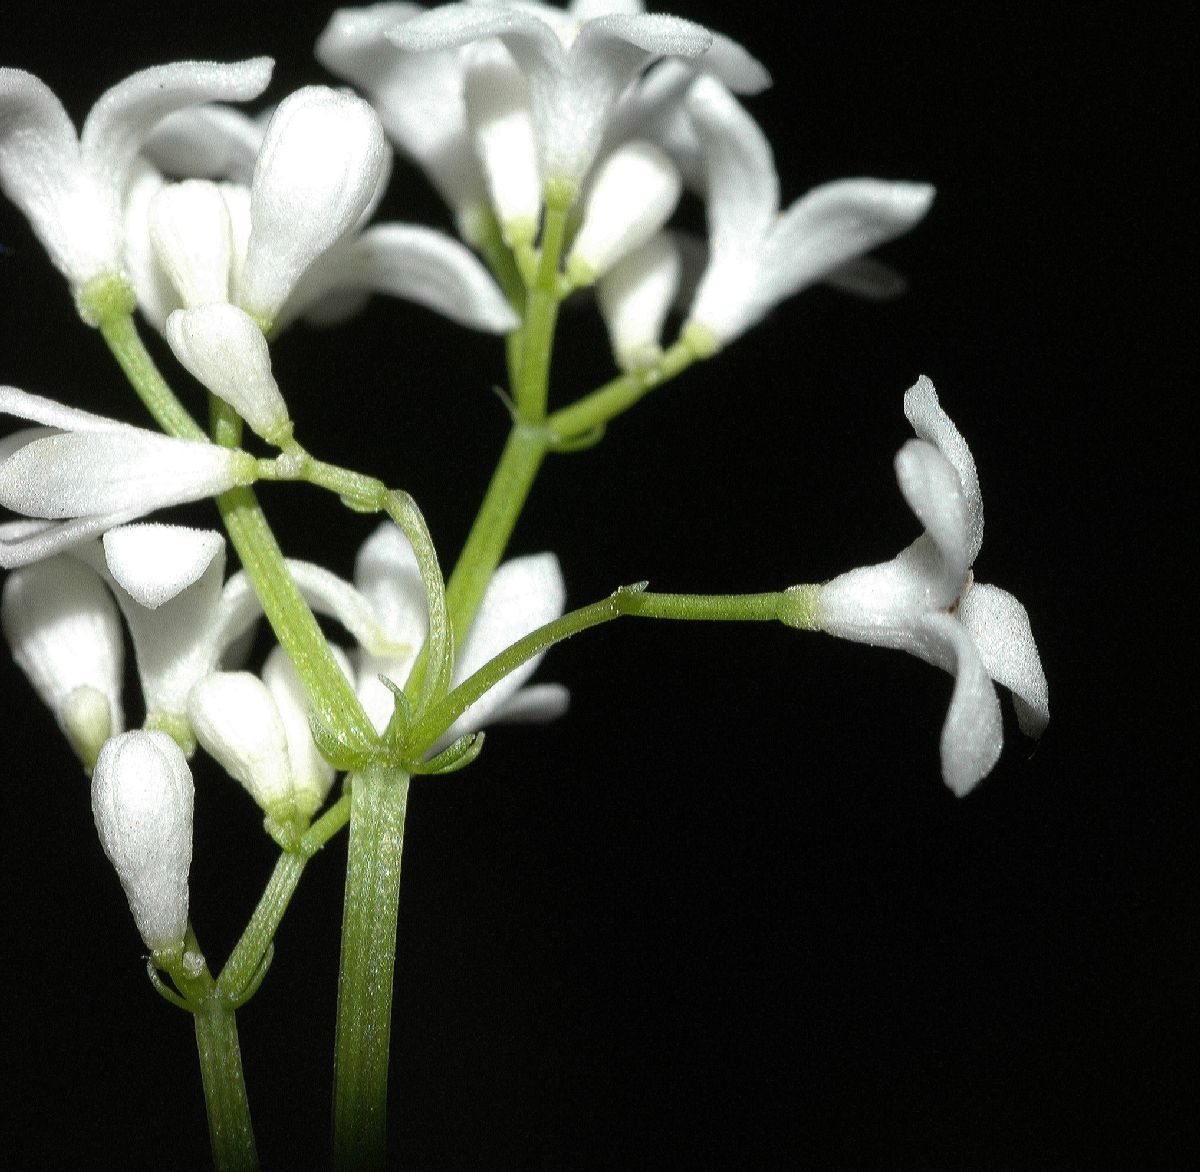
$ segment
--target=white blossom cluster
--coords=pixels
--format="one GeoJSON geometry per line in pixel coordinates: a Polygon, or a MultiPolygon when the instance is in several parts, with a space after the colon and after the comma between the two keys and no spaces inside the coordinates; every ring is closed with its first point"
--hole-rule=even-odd
{"type": "MultiPolygon", "coordinates": [[[[817,281],[878,297],[897,291],[901,279],[865,254],[918,224],[934,197],[928,184],[864,178],[825,183],[780,212],[779,182],[768,142],[739,99],[769,85],[768,72],[739,44],[683,18],[647,14],[639,0],[574,0],[566,10],[522,0],[483,0],[431,8],[400,2],[337,10],[315,46],[320,63],[366,96],[315,85],[283,97],[268,116],[252,117],[227,104],[258,99],[270,81],[272,61],[174,63],[138,72],[101,96],[78,131],[45,83],[18,69],[0,69],[0,188],[23,212],[93,323],[125,297],[164,338],[180,364],[269,444],[287,449],[294,425],[272,369],[269,341],[298,318],[328,325],[355,313],[373,292],[410,299],[471,327],[503,335],[519,326],[519,315],[485,262],[490,234],[519,262],[535,246],[550,202],[571,210],[560,278],[565,289],[592,290],[621,370],[646,373],[664,357],[670,315],[698,358],[731,343],[784,299],[817,281]],[[418,225],[371,222],[390,177],[393,147],[423,168],[452,211],[461,239],[418,225]],[[685,190],[704,201],[708,239],[696,242],[669,225],[685,190]]],[[[248,790],[271,826],[311,819],[326,801],[335,773],[314,745],[305,690],[281,647],[250,672],[245,657],[260,605],[243,571],[227,577],[224,537],[213,531],[135,521],[155,510],[220,494],[255,480],[257,463],[247,452],[144,430],[3,386],[0,411],[32,425],[0,441],[0,504],[24,518],[0,525],[4,628],[15,657],[93,775],[95,819],[148,946],[158,954],[180,949],[186,925],[192,786],[186,755],[196,741],[248,790]],[[126,630],[134,650],[145,713],[143,728],[127,731],[121,684],[126,630]]],[[[970,582],[981,526],[973,463],[927,387],[905,401],[919,436],[897,461],[902,491],[930,532],[891,564],[845,574],[820,591],[819,624],[835,635],[904,648],[956,673],[958,683],[942,743],[946,782],[963,793],[994,764],[1001,737],[991,676],[1018,692],[1023,726],[1034,732],[1046,721],[1045,685],[1023,611],[1008,595],[970,582]]],[[[349,637],[336,657],[377,729],[387,727],[396,698],[427,639],[427,592],[411,544],[387,522],[361,548],[351,583],[310,562],[287,563],[308,605],[340,622],[349,637]]],[[[455,682],[564,609],[564,587],[556,558],[546,553],[501,564],[454,662],[455,682]]],[[[528,684],[534,657],[462,714],[442,743],[497,719],[549,719],[566,709],[563,687],[528,684]]]]}

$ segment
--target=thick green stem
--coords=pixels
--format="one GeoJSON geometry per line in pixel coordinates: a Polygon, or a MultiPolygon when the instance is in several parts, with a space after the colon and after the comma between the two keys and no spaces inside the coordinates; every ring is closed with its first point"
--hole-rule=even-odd
{"type": "Polygon", "coordinates": [[[568,215],[575,195],[551,185],[546,190],[545,213],[541,244],[541,254],[534,283],[528,292],[520,345],[520,375],[514,390],[518,416],[526,423],[537,424],[546,417],[550,365],[560,297],[558,267],[566,234],[568,215]]]}
{"type": "Polygon", "coordinates": [[[402,853],[409,777],[400,771],[373,766],[353,777],[335,1048],[334,1129],[335,1168],[342,1172],[380,1172],[385,1167],[387,1132],[387,1086],[402,853]]]}
{"type": "Polygon", "coordinates": [[[207,1110],[214,1165],[217,1172],[254,1172],[259,1166],[242,1068],[235,1012],[231,1004],[217,991],[195,1007],[194,1018],[196,1040],[207,1110]]]}

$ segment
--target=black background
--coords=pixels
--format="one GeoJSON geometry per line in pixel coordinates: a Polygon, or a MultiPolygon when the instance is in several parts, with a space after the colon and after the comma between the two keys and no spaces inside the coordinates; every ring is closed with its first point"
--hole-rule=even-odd
{"type": "MultiPolygon", "coordinates": [[[[1184,185],[1183,34],[1131,5],[1102,12],[1090,5],[806,5],[775,2],[678,8],[747,43],[773,71],[776,88],[749,103],[772,137],[787,202],[818,181],[863,174],[934,181],[940,195],[928,222],[884,254],[912,280],[905,299],[875,307],[817,289],[788,304],[736,346],[615,423],[601,446],[546,467],[512,550],[556,549],[576,605],[643,577],[662,590],[763,591],[892,556],[917,530],[894,485],[891,456],[908,435],[900,396],[926,372],[976,454],[989,520],[976,576],[1007,587],[1029,607],[1051,688],[1052,727],[1035,753],[1011,723],[1002,762],[972,798],[956,801],[938,780],[937,742],[950,679],[910,658],[778,628],[612,626],[554,652],[540,676],[569,683],[574,709],[553,728],[498,730],[471,771],[414,785],[402,896],[391,1110],[396,1161],[411,1169],[491,1168],[1193,1166],[1196,1160],[1198,837],[1191,699],[1190,370],[1183,370],[1193,191],[1184,185]]],[[[3,1045],[8,1088],[0,1141],[16,1167],[204,1167],[207,1143],[190,1024],[150,992],[130,915],[93,831],[86,783],[15,669],[4,674],[3,1045]]],[[[322,456],[376,473],[416,494],[447,562],[462,540],[504,436],[499,348],[415,308],[384,300],[336,333],[291,332],[276,346],[276,368],[304,441],[322,456]]],[[[170,58],[278,56],[271,98],[324,76],[309,55],[326,9],[219,4],[17,5],[0,57],[47,80],[79,120],[101,90],[135,69],[170,58]]],[[[325,1167],[343,841],[312,864],[279,937],[274,971],[240,1019],[246,1071],[265,1167],[325,1167]]],[[[0,208],[0,379],[136,421],[137,408],[18,215],[0,208]]],[[[274,856],[245,797],[216,774],[200,774],[192,915],[213,961],[232,945],[274,856]]],[[[345,572],[369,526],[304,488],[262,491],[287,550],[345,572]]],[[[566,314],[556,376],[560,403],[608,374],[593,313],[566,314]]],[[[387,216],[442,224],[447,217],[419,175],[398,164],[387,216]]]]}

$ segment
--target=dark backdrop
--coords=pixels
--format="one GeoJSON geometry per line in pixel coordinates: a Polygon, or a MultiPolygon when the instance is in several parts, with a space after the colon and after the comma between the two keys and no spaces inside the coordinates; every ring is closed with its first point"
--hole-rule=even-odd
{"type": "MultiPolygon", "coordinates": [[[[1181,33],[1130,5],[1102,15],[1092,5],[805,6],[691,4],[677,9],[745,41],[774,72],[776,88],[750,104],[772,136],[787,201],[821,180],[864,174],[932,180],[941,192],[927,224],[885,253],[912,281],[902,301],[873,307],[818,289],[789,304],[739,344],[616,422],[602,446],[548,465],[512,549],[556,549],[575,604],[645,577],[661,590],[762,591],[891,556],[917,531],[895,488],[890,459],[907,434],[900,395],[924,371],[974,449],[989,515],[977,576],[1009,588],[1029,607],[1051,687],[1053,724],[1035,753],[1011,723],[1001,764],[972,798],[956,801],[938,780],[937,742],[951,681],[908,657],[779,629],[615,625],[554,652],[541,673],[572,688],[572,714],[551,728],[498,730],[468,773],[414,784],[401,913],[392,1104],[397,1162],[414,1169],[506,1168],[1187,1166],[1195,1162],[1197,807],[1186,720],[1194,718],[1186,482],[1192,464],[1183,355],[1185,244],[1181,33]]],[[[189,1024],[149,991],[131,918],[92,829],[86,782],[14,669],[3,676],[8,775],[0,875],[7,988],[2,1041],[8,1088],[0,1141],[21,1167],[203,1167],[207,1143],[189,1024]]],[[[422,311],[384,300],[336,333],[291,332],[277,345],[276,369],[308,446],[412,490],[448,560],[459,545],[504,436],[498,348],[422,311]]],[[[15,5],[0,56],[45,78],[79,119],[100,91],[137,67],[184,57],[278,56],[273,96],[324,76],[308,53],[328,13],[314,4],[251,7],[221,1],[196,5],[15,5]]],[[[279,937],[274,971],[240,1018],[247,1077],[266,1167],[325,1165],[343,843],[312,864],[279,937]]],[[[0,378],[134,420],[138,410],[18,216],[2,207],[0,378]]],[[[220,776],[201,775],[192,914],[214,960],[230,946],[269,871],[273,852],[245,798],[220,776]]],[[[368,526],[300,487],[262,493],[290,553],[325,557],[344,574],[368,526]]],[[[557,387],[582,391],[605,374],[594,317],[566,314],[557,387]]],[[[446,216],[419,176],[398,165],[387,215],[444,224],[446,216]]]]}

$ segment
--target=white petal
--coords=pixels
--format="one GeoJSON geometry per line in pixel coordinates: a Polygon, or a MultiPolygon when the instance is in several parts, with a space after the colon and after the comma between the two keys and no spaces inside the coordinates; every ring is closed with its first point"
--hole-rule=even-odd
{"type": "Polygon", "coordinates": [[[188,371],[211,392],[234,408],[254,432],[273,443],[278,443],[292,433],[287,406],[272,373],[269,348],[260,328],[243,310],[228,304],[215,303],[173,312],[166,322],[166,337],[175,356],[188,371]]]}
{"type": "Polygon", "coordinates": [[[445,234],[422,226],[399,224],[378,224],[368,229],[335,256],[326,270],[322,261],[314,270],[325,287],[321,297],[302,311],[319,313],[326,298],[349,292],[377,292],[411,300],[464,325],[494,333],[503,333],[516,329],[520,322],[488,271],[468,249],[445,234]]]}
{"type": "MultiPolygon", "coordinates": [[[[294,793],[299,811],[310,818],[324,801],[334,781],[335,770],[321,755],[312,737],[309,721],[311,706],[302,682],[291,661],[282,647],[276,646],[267,657],[261,676],[276,704],[287,738],[288,754],[292,765],[294,793]]],[[[348,679],[353,680],[352,668],[344,653],[339,648],[331,646],[334,658],[348,679]]]]}
{"type": "Polygon", "coordinates": [[[155,256],[177,291],[184,306],[190,307],[228,300],[233,250],[232,227],[224,198],[216,184],[205,180],[188,180],[182,183],[165,185],[155,194],[148,207],[148,230],[155,256]]]}
{"type": "Polygon", "coordinates": [[[134,428],[104,433],[57,434],[31,442],[0,464],[0,504],[31,517],[52,518],[127,514],[126,519],[168,506],[185,503],[221,493],[244,480],[246,455],[207,443],[173,438],[134,428]]]}
{"type": "Polygon", "coordinates": [[[174,525],[147,523],[120,527],[105,533],[102,543],[106,565],[113,579],[141,606],[153,611],[199,580],[218,555],[223,557],[224,539],[218,532],[174,525]]]}
{"type": "Polygon", "coordinates": [[[71,557],[57,557],[10,573],[3,586],[2,614],[4,631],[15,661],[28,678],[40,698],[62,724],[65,702],[81,688],[93,689],[105,698],[111,732],[121,732],[124,724],[121,693],[124,653],[123,634],[116,605],[100,578],[91,568],[71,557]]]}
{"type": "Polygon", "coordinates": [[[620,261],[602,277],[597,286],[597,295],[617,363],[622,369],[635,372],[652,366],[662,357],[661,340],[666,317],[679,291],[682,269],[682,260],[678,244],[672,234],[660,233],[620,261]]]}
{"type": "Polygon", "coordinates": [[[867,299],[880,301],[895,298],[907,290],[907,282],[902,274],[872,257],[859,257],[843,265],[826,275],[823,282],[839,291],[867,299]]]}
{"type": "Polygon", "coordinates": [[[323,253],[354,228],[365,209],[374,200],[390,157],[378,117],[364,100],[315,85],[297,91],[282,102],[271,119],[257,163],[251,190],[251,232],[237,298],[242,307],[263,323],[272,322],[305,270],[323,253]]]}
{"type": "Polygon", "coordinates": [[[588,20],[615,13],[637,14],[644,13],[645,7],[642,0],[572,0],[568,7],[569,15],[578,21],[588,20]]]}
{"type": "Polygon", "coordinates": [[[0,525],[0,568],[9,569],[34,563],[71,549],[103,533],[110,528],[132,520],[140,515],[140,509],[133,508],[125,512],[73,519],[62,523],[44,522],[19,522],[0,525]]]}
{"type": "Polygon", "coordinates": [[[25,214],[56,267],[78,286],[102,274],[121,271],[121,235],[119,221],[83,165],[74,126],[57,98],[41,80],[22,70],[0,68],[0,188],[25,214]]]}
{"type": "Polygon", "coordinates": [[[625,256],[631,254],[657,233],[673,212],[682,192],[682,179],[666,153],[648,142],[634,141],[624,145],[605,159],[592,179],[584,204],[582,223],[568,254],[567,271],[577,285],[590,284],[625,256]]]}
{"type": "Polygon", "coordinates": [[[294,811],[292,772],[286,733],[276,703],[267,687],[258,677],[246,672],[214,672],[198,682],[191,691],[188,703],[188,715],[200,743],[251,796],[264,811],[286,817],[294,811]]]}
{"type": "MultiPolygon", "coordinates": [[[[115,578],[104,563],[116,598],[130,631],[148,716],[184,717],[188,696],[194,684],[215,669],[220,649],[216,637],[225,560],[222,541],[216,552],[195,580],[152,609],[141,604],[115,578]]],[[[158,543],[165,561],[168,556],[178,557],[179,565],[158,569],[161,579],[172,587],[194,570],[207,542],[200,538],[181,538],[155,527],[128,540],[150,546],[158,543]]],[[[149,589],[154,584],[143,561],[139,568],[132,557],[116,559],[129,584],[149,589]]]]}
{"type": "Polygon", "coordinates": [[[266,127],[259,120],[230,107],[215,104],[193,107],[175,112],[158,123],[142,145],[142,154],[161,170],[173,176],[215,179],[230,179],[249,184],[266,127]]]}
{"type": "Polygon", "coordinates": [[[568,689],[561,684],[547,683],[532,685],[522,688],[512,696],[494,718],[495,722],[512,723],[545,723],[560,718],[568,711],[570,698],[568,689]]]}
{"type": "Polygon", "coordinates": [[[1049,722],[1048,687],[1026,610],[1010,593],[993,586],[977,583],[968,590],[958,610],[958,619],[973,638],[984,666],[992,678],[1012,692],[1020,729],[1028,736],[1039,737],[1049,722]]]}
{"type": "Polygon", "coordinates": [[[139,71],[104,93],[89,113],[81,132],[81,155],[88,170],[111,194],[115,208],[119,206],[129,179],[131,167],[144,139],[162,118],[189,106],[220,100],[245,101],[259,96],[269,84],[274,62],[269,58],[261,57],[230,64],[194,61],[173,63],[139,71]]]}
{"type": "Polygon", "coordinates": [[[423,167],[444,198],[461,215],[486,202],[483,180],[470,146],[463,97],[464,60],[457,49],[411,53],[400,52],[387,38],[387,31],[424,12],[417,4],[392,3],[337,10],[316,44],[316,57],[332,72],[347,79],[366,92],[378,111],[388,137],[423,167]]]}
{"type": "Polygon", "coordinates": [[[125,267],[131,279],[143,315],[160,333],[170,312],[181,306],[178,291],[161,267],[150,237],[149,206],[166,183],[162,175],[144,159],[139,159],[126,192],[124,209],[125,267]]]}
{"type": "Polygon", "coordinates": [[[907,503],[924,526],[931,541],[936,545],[944,564],[944,601],[939,605],[949,605],[960,593],[973,556],[970,546],[968,506],[956,470],[935,446],[922,440],[908,440],[894,459],[897,479],[907,503]]]}
{"type": "MultiPolygon", "coordinates": [[[[557,558],[551,552],[513,559],[504,563],[493,574],[454,667],[454,684],[462,682],[496,655],[527,634],[561,615],[565,604],[565,587],[557,558]]],[[[534,672],[541,659],[540,654],[513,671],[461,715],[444,736],[442,743],[448,743],[464,733],[477,730],[500,716],[513,696],[534,672]]]]}
{"type": "Polygon", "coordinates": [[[484,173],[493,208],[505,239],[510,246],[532,243],[537,234],[542,202],[542,180],[526,80],[508,52],[499,42],[485,41],[470,47],[463,94],[474,148],[484,173]]]}
{"type": "Polygon", "coordinates": [[[426,595],[415,555],[408,541],[394,524],[385,521],[360,548],[355,564],[354,582],[372,604],[383,628],[397,648],[408,647],[408,651],[377,655],[364,650],[357,658],[357,694],[375,727],[382,730],[391,718],[394,702],[393,694],[378,678],[382,674],[398,686],[403,686],[427,635],[428,623],[426,595]]]}
{"type": "Polygon", "coordinates": [[[926,184],[865,179],[847,179],[825,184],[809,192],[782,214],[766,238],[762,256],[761,285],[755,317],[761,317],[771,306],[837,271],[846,263],[912,229],[926,215],[934,198],[934,189],[926,184]]]}
{"type": "Polygon", "coordinates": [[[970,635],[955,618],[938,612],[926,616],[923,626],[927,641],[925,658],[949,669],[955,674],[955,686],[941,736],[942,779],[957,796],[965,796],[994,766],[1002,749],[1003,733],[998,698],[970,635]]]}
{"type": "Polygon", "coordinates": [[[913,387],[906,392],[904,402],[905,414],[918,436],[936,446],[955,468],[961,484],[968,511],[969,537],[967,549],[968,565],[973,563],[981,548],[983,531],[983,507],[976,466],[968,445],[953,423],[941,408],[932,382],[925,376],[921,376],[913,387]]]}
{"type": "Polygon", "coordinates": [[[180,748],[163,732],[137,730],[112,738],[101,751],[92,779],[92,808],[102,847],[117,871],[142,938],[151,951],[171,951],[182,947],[188,913],[188,873],[191,861],[194,788],[190,771],[180,748]]]}
{"type": "Polygon", "coordinates": [[[0,386],[0,414],[7,414],[50,427],[74,432],[117,433],[133,432],[141,434],[143,430],[121,422],[63,405],[53,400],[26,392],[10,386],[0,386]]]}

